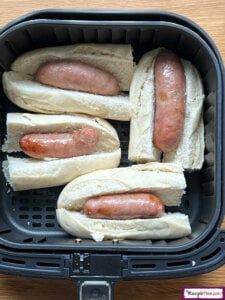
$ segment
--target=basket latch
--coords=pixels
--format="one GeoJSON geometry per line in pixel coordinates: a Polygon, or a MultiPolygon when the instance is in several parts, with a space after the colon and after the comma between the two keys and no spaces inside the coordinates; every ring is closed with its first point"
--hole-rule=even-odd
{"type": "Polygon", "coordinates": [[[124,262],[120,254],[103,254],[89,253],[83,252],[85,253],[76,253],[72,254],[70,260],[65,261],[65,267],[69,268],[70,278],[77,282],[77,298],[81,300],[86,300],[97,299],[104,300],[113,299],[113,286],[116,281],[120,280],[122,275],[122,271],[124,267],[124,262]]]}

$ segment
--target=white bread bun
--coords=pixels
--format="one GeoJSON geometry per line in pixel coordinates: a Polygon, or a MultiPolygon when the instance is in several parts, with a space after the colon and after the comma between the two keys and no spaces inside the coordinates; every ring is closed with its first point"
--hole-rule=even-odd
{"type": "Polygon", "coordinates": [[[186,186],[185,179],[181,168],[175,165],[158,163],[150,163],[143,165],[136,165],[129,167],[95,171],[77,178],[68,184],[62,191],[58,199],[56,213],[59,224],[69,233],[77,237],[92,238],[98,241],[105,239],[117,238],[122,239],[128,238],[131,239],[147,239],[170,238],[176,238],[190,234],[191,231],[189,221],[187,216],[180,213],[172,214],[164,214],[161,218],[149,219],[119,220],[113,220],[91,219],[82,214],[82,210],[86,200],[91,197],[108,194],[112,194],[132,192],[151,192],[160,198],[165,205],[179,205],[186,186]]]}
{"type": "Polygon", "coordinates": [[[130,108],[129,97],[126,95],[110,96],[96,95],[89,93],[74,91],[52,87],[33,81],[33,76],[41,64],[48,61],[58,59],[74,59],[82,62],[89,63],[113,74],[119,81],[122,91],[129,91],[131,81],[135,67],[133,61],[131,45],[103,44],[79,44],[75,45],[39,49],[25,53],[16,59],[11,66],[11,71],[3,73],[3,84],[4,92],[11,101],[20,107],[29,111],[51,114],[61,114],[65,113],[70,114],[83,113],[109,119],[122,120],[130,120],[130,108]]]}
{"type": "Polygon", "coordinates": [[[57,219],[62,228],[68,233],[76,237],[85,238],[91,238],[96,241],[100,241],[110,239],[121,239],[119,240],[128,239],[138,240],[155,239],[171,239],[180,238],[188,235],[191,233],[191,229],[188,216],[178,212],[165,214],[161,218],[145,219],[121,220],[115,220],[93,219],[86,217],[85,215],[75,211],[69,211],[63,208],[61,208],[56,210],[57,219]]]}
{"type": "MultiPolygon", "coordinates": [[[[145,53],[138,64],[132,80],[130,91],[130,99],[132,107],[132,115],[130,129],[130,138],[128,158],[132,161],[139,162],[160,161],[161,152],[153,145],[154,115],[155,108],[154,81],[154,66],[155,60],[161,48],[145,53]]],[[[194,66],[183,58],[181,61],[184,67],[186,82],[186,98],[185,115],[183,136],[177,148],[174,152],[168,153],[163,155],[163,162],[168,162],[181,165],[185,169],[201,169],[204,159],[204,130],[202,112],[204,96],[202,81],[198,72],[194,66]]]]}
{"type": "Polygon", "coordinates": [[[128,156],[129,160],[141,163],[145,162],[156,161],[160,161],[161,152],[155,148],[152,141],[153,137],[155,101],[154,96],[154,60],[161,49],[158,49],[145,53],[139,62],[133,77],[130,89],[130,100],[132,107],[132,115],[130,123],[130,135],[128,156]]]}
{"type": "Polygon", "coordinates": [[[26,134],[31,133],[47,133],[70,132],[83,126],[90,126],[99,129],[101,134],[97,147],[93,154],[63,159],[48,159],[47,156],[44,160],[40,160],[29,158],[17,158],[8,156],[7,161],[3,162],[3,169],[6,177],[14,190],[22,190],[55,186],[64,184],[79,176],[95,170],[116,167],[119,165],[121,156],[120,144],[116,131],[107,121],[97,118],[93,118],[83,115],[72,116],[54,115],[39,115],[23,113],[11,113],[7,115],[7,135],[6,140],[2,148],[3,151],[10,152],[21,151],[19,144],[20,138],[26,134]]]}

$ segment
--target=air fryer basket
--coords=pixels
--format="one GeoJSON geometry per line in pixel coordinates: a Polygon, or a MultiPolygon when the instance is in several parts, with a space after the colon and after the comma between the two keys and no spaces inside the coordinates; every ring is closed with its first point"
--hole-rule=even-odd
{"type": "MultiPolygon", "coordinates": [[[[224,257],[224,232],[219,229],[223,215],[222,170],[222,152],[223,141],[222,136],[223,120],[222,115],[223,109],[222,105],[223,89],[223,64],[215,46],[207,35],[193,23],[184,18],[182,26],[182,17],[167,13],[152,12],[128,13],[90,12],[86,14],[82,12],[43,11],[35,14],[30,14],[11,23],[0,34],[0,74],[8,70],[11,63],[18,55],[35,48],[76,43],[131,43],[134,49],[134,57],[137,62],[145,51],[163,46],[172,50],[182,57],[191,61],[198,69],[202,77],[206,96],[204,106],[205,142],[205,162],[202,170],[185,174],[188,188],[184,196],[180,210],[189,215],[192,228],[192,234],[185,238],[173,240],[139,241],[105,241],[97,243],[93,241],[76,239],[66,234],[57,223],[55,215],[56,201],[62,187],[17,192],[13,192],[6,182],[2,173],[0,175],[0,189],[1,193],[0,210],[0,242],[3,247],[0,251],[0,267],[2,271],[15,273],[21,271],[26,275],[32,275],[43,276],[83,278],[100,278],[107,277],[115,280],[122,277],[129,278],[149,277],[154,278],[183,276],[195,273],[201,273],[219,265],[224,257]]],[[[131,165],[127,158],[127,152],[129,133],[129,122],[112,121],[113,126],[117,129],[120,138],[122,150],[122,157],[121,166],[131,165]]],[[[1,90],[1,139],[5,137],[5,121],[7,112],[22,111],[7,99],[1,90]]],[[[108,290],[107,284],[103,283],[101,288],[108,290]]],[[[169,211],[177,211],[178,207],[171,207],[169,211]]],[[[1,154],[1,161],[5,159],[5,154],[1,154]]]]}

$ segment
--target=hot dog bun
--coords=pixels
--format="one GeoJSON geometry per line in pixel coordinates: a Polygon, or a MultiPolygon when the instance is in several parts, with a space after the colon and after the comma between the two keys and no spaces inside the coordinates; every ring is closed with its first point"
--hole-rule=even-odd
{"type": "Polygon", "coordinates": [[[153,219],[114,220],[91,219],[80,213],[75,211],[69,211],[63,208],[56,210],[57,219],[62,228],[71,235],[82,238],[91,238],[97,241],[101,241],[104,239],[131,239],[135,240],[158,239],[173,239],[182,237],[190,234],[191,232],[188,216],[178,212],[176,213],[169,213],[159,218],[153,219]]]}
{"type": "Polygon", "coordinates": [[[66,186],[61,193],[58,199],[56,212],[58,221],[65,230],[74,236],[86,238],[92,238],[98,241],[105,239],[117,238],[122,239],[128,238],[131,239],[141,239],[176,238],[190,234],[191,231],[189,221],[187,216],[180,213],[172,214],[165,214],[161,217],[156,219],[111,220],[93,219],[86,217],[81,211],[88,198],[108,194],[114,194],[130,192],[150,192],[160,198],[165,205],[179,205],[186,186],[185,179],[181,168],[175,165],[158,163],[148,163],[144,165],[136,165],[129,167],[116,169],[100,170],[87,174],[75,179],[66,186]]]}
{"type": "Polygon", "coordinates": [[[90,64],[112,74],[118,80],[122,91],[129,91],[130,85],[134,70],[134,66],[132,54],[132,49],[130,45],[104,44],[79,44],[75,45],[38,49],[24,54],[17,58],[11,66],[11,71],[3,73],[3,86],[5,93],[10,100],[20,107],[30,111],[51,114],[68,113],[66,114],[84,113],[104,118],[120,120],[130,120],[130,105],[128,96],[124,95],[112,96],[104,96],[83,92],[61,89],[44,85],[34,81],[34,75],[40,65],[48,61],[59,59],[71,59],[90,64]]]}
{"type": "Polygon", "coordinates": [[[12,152],[21,151],[19,144],[20,138],[26,134],[31,133],[50,133],[69,132],[80,128],[83,126],[88,126],[96,128],[100,131],[100,138],[96,148],[95,152],[89,155],[79,156],[70,158],[45,160],[37,160],[30,158],[19,158],[9,157],[3,164],[4,171],[7,178],[14,190],[21,190],[46,187],[61,185],[66,183],[79,176],[95,170],[116,167],[119,165],[121,154],[119,139],[115,129],[106,121],[99,118],[93,118],[83,115],[70,116],[66,115],[44,115],[21,113],[9,113],[7,116],[7,136],[4,144],[2,150],[6,152],[12,152]]]}
{"type": "MultiPolygon", "coordinates": [[[[153,145],[153,135],[154,123],[155,101],[154,74],[154,64],[156,58],[162,47],[146,53],[141,59],[138,64],[132,80],[130,91],[130,97],[132,108],[132,115],[130,128],[129,159],[133,161],[139,162],[160,161],[161,152],[153,145]]],[[[204,159],[204,130],[202,114],[202,110],[204,97],[202,81],[198,72],[194,66],[188,61],[181,59],[184,68],[186,81],[186,95],[185,116],[183,133],[179,145],[175,151],[164,154],[162,161],[181,165],[185,169],[201,169],[204,159]]]]}

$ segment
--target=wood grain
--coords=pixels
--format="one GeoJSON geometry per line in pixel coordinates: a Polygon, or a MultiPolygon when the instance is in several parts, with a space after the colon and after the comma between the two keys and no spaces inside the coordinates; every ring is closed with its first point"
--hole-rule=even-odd
{"type": "MultiPolygon", "coordinates": [[[[225,278],[225,266],[211,273],[185,278],[164,280],[142,281],[125,281],[117,283],[115,287],[115,294],[116,300],[143,300],[147,299],[156,300],[160,299],[161,300],[173,300],[180,299],[182,287],[189,286],[224,286],[225,278]]],[[[5,276],[0,277],[0,300],[72,300],[76,299],[76,291],[74,283],[68,280],[35,279],[10,276],[5,276]]]]}
{"type": "MultiPolygon", "coordinates": [[[[225,58],[225,0],[204,0],[200,1],[190,0],[160,0],[138,0],[140,1],[127,0],[123,1],[119,0],[98,0],[88,1],[78,0],[74,1],[64,0],[38,0],[0,0],[0,9],[1,13],[0,26],[10,21],[16,17],[33,10],[48,8],[84,8],[107,9],[138,9],[142,10],[151,9],[160,9],[178,13],[190,18],[204,28],[214,40],[219,48],[224,60],[225,58]]],[[[141,300],[148,299],[155,300],[160,298],[162,300],[171,300],[180,299],[181,286],[221,286],[225,285],[225,266],[224,266],[213,272],[199,276],[170,280],[143,281],[121,282],[116,285],[116,299],[119,300],[141,300]]],[[[53,280],[35,279],[1,275],[0,278],[0,300],[40,300],[66,300],[75,299],[75,291],[73,282],[62,280],[53,280]]],[[[225,220],[222,227],[225,228],[225,220]]]]}

